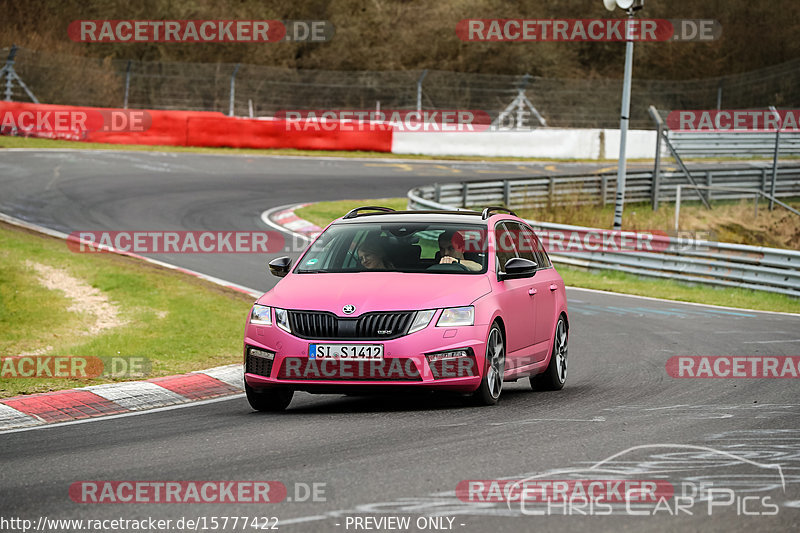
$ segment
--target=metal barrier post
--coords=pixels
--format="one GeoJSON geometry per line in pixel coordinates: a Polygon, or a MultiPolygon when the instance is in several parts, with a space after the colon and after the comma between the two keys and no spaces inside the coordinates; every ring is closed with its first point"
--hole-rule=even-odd
{"type": "Polygon", "coordinates": [[[682,185],[677,185],[676,188],[675,216],[674,228],[677,233],[679,230],[679,219],[680,211],[681,195],[682,185]]]}
{"type": "MultiPolygon", "coordinates": [[[[776,192],[777,168],[780,139],[780,134],[781,126],[780,117],[775,107],[770,105],[770,110],[775,114],[778,121],[778,126],[775,138],[775,145],[773,159],[772,179],[770,191],[770,194],[774,199],[776,192]]],[[[774,201],[770,198],[769,206],[769,210],[773,212],[774,206],[774,201]]]]}
{"type": "Polygon", "coordinates": [[[604,208],[607,203],[607,197],[608,179],[607,175],[601,175],[601,203],[604,208]]]}
{"type": "Polygon", "coordinates": [[[229,116],[234,116],[234,111],[235,89],[235,78],[240,66],[239,64],[236,64],[233,72],[231,77],[230,86],[230,93],[229,112],[229,116]]]}
{"type": "Polygon", "coordinates": [[[417,81],[417,106],[416,108],[417,112],[420,112],[422,107],[422,83],[428,72],[428,69],[425,69],[417,81]]]}
{"type": "Polygon", "coordinates": [[[126,70],[125,88],[124,95],[124,99],[123,108],[126,109],[128,108],[129,96],[129,89],[130,83],[131,69],[132,61],[128,59],[126,70]]]}
{"type": "Polygon", "coordinates": [[[659,202],[661,151],[661,144],[663,132],[663,121],[655,107],[651,105],[648,110],[651,116],[656,123],[657,127],[655,160],[654,165],[653,176],[651,184],[652,189],[651,196],[651,202],[653,211],[657,211],[659,202]]]}

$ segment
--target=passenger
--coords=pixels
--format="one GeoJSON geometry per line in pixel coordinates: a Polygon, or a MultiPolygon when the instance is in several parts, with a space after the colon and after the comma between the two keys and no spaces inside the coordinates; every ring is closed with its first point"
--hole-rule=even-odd
{"type": "Polygon", "coordinates": [[[378,238],[367,238],[359,247],[357,253],[358,259],[360,263],[365,269],[372,270],[389,270],[395,267],[388,258],[384,243],[378,238]]]}
{"type": "Polygon", "coordinates": [[[479,271],[483,269],[482,265],[474,261],[465,258],[464,253],[464,241],[463,237],[459,232],[449,231],[445,231],[438,236],[438,240],[440,261],[439,259],[439,264],[451,264],[456,263],[462,265],[470,271],[479,271]]]}

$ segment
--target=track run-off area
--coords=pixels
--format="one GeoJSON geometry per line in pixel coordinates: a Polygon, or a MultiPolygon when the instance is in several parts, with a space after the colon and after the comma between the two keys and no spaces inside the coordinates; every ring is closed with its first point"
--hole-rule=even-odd
{"type": "MultiPolygon", "coordinates": [[[[800,316],[719,308],[567,288],[570,317],[569,379],[561,392],[532,392],[527,382],[506,383],[500,405],[489,408],[464,407],[457,398],[435,395],[362,397],[297,394],[286,413],[253,413],[242,395],[136,414],[0,433],[0,504],[3,516],[58,519],[192,519],[216,517],[264,517],[256,525],[295,531],[399,530],[407,516],[409,531],[453,530],[475,532],[636,530],[785,531],[800,524],[800,392],[798,379],[679,379],[668,375],[666,362],[674,356],[800,356],[800,316]],[[280,503],[78,503],[69,488],[80,481],[113,481],[280,481],[288,491],[280,503]],[[661,509],[613,498],[604,508],[561,499],[549,505],[503,501],[488,489],[526,480],[602,480],[635,479],[666,483],[674,492],[661,509]],[[469,480],[484,480],[481,490],[469,480]]],[[[0,150],[0,213],[66,233],[84,230],[266,230],[260,214],[272,208],[313,201],[404,196],[410,188],[429,183],[597,170],[608,164],[524,162],[494,163],[410,160],[242,156],[116,151],[0,150]]],[[[275,284],[265,265],[278,254],[164,254],[151,257],[264,292],[275,284]]]]}

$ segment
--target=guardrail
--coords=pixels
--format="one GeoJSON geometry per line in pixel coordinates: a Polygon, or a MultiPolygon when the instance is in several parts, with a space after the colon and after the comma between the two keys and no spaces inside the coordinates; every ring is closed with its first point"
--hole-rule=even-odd
{"type": "MultiPolygon", "coordinates": [[[[437,184],[424,191],[425,199],[452,206],[467,207],[473,205],[504,205],[514,209],[567,205],[605,205],[613,202],[616,188],[616,172],[572,175],[517,178],[489,181],[478,181],[437,184]]],[[[714,186],[761,190],[776,197],[791,197],[800,196],[800,164],[790,164],[777,167],[774,194],[772,190],[772,166],[753,166],[729,167],[690,172],[693,178],[698,184],[708,187],[714,186]]],[[[627,172],[626,185],[626,202],[641,202],[676,201],[676,185],[688,185],[686,175],[681,171],[660,171],[658,180],[653,180],[653,172],[649,171],[627,172]]],[[[713,199],[729,199],[752,198],[754,193],[724,192],[713,192],[713,199]]]]}
{"type": "MultiPolygon", "coordinates": [[[[652,251],[641,250],[635,243],[639,242],[638,234],[631,232],[615,232],[594,228],[540,222],[527,220],[543,240],[551,258],[555,262],[592,269],[614,270],[648,277],[672,279],[716,286],[746,288],[800,297],[800,252],[796,251],[656,235],[652,235],[646,240],[652,243],[652,251]],[[628,239],[618,238],[617,243],[629,242],[617,251],[591,249],[588,244],[603,240],[609,234],[628,235],[628,239]]],[[[408,209],[458,210],[457,205],[448,205],[431,199],[441,187],[431,185],[415,188],[408,192],[408,209]]]]}
{"type": "MultiPolygon", "coordinates": [[[[668,137],[677,151],[684,157],[691,158],[738,157],[745,153],[753,157],[772,157],[776,147],[776,132],[741,132],[731,133],[668,131],[668,137]]],[[[779,138],[780,155],[800,155],[800,133],[781,132],[779,138]]]]}

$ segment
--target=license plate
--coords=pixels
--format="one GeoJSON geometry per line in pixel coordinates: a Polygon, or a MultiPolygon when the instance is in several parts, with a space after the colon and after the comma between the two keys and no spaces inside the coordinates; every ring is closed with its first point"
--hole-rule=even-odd
{"type": "Polygon", "coordinates": [[[309,349],[309,359],[326,359],[364,361],[379,361],[383,360],[383,345],[377,344],[373,345],[357,344],[310,344],[309,349]]]}

